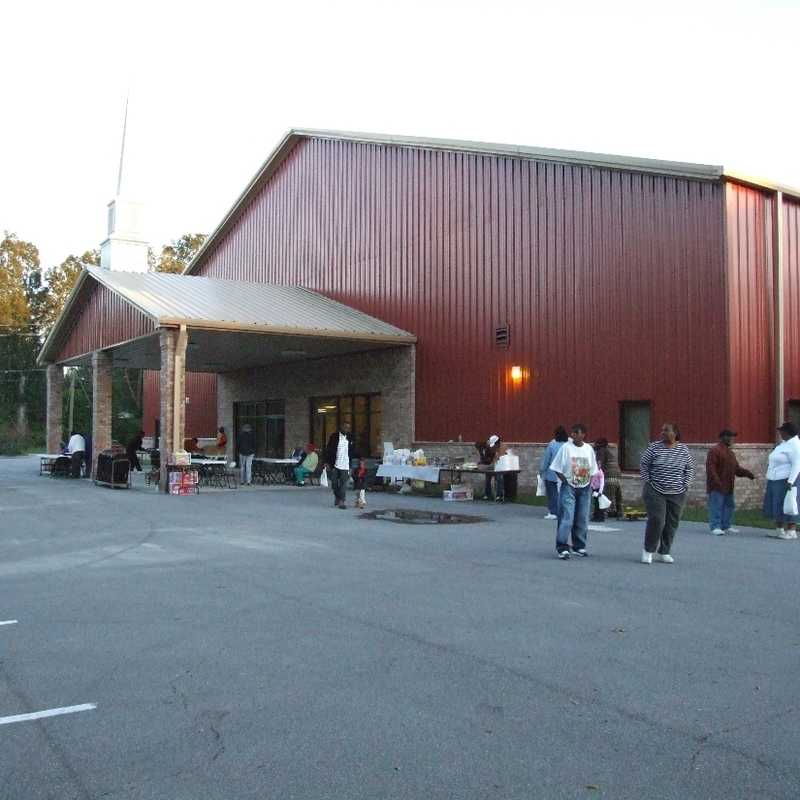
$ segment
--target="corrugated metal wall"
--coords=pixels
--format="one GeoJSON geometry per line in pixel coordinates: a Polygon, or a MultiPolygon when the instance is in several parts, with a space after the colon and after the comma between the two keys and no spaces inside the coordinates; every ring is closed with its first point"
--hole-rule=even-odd
{"type": "MultiPolygon", "coordinates": [[[[57,351],[58,355],[52,360],[61,361],[98,350],[118,343],[155,332],[156,327],[152,320],[125,301],[118,295],[89,278],[85,290],[88,295],[83,309],[57,351]]],[[[79,304],[83,298],[77,298],[79,304]]]]}
{"type": "Polygon", "coordinates": [[[303,284],[418,335],[416,431],[419,440],[474,439],[495,431],[508,440],[546,441],[556,423],[584,420],[595,434],[617,440],[620,400],[652,400],[655,429],[663,419],[676,419],[689,440],[712,440],[727,416],[719,401],[727,391],[725,291],[722,225],[724,197],[721,184],[511,158],[311,139],[300,143],[195,273],[218,277],[303,284]],[[493,349],[494,326],[507,322],[511,325],[511,348],[505,352],[493,349]],[[513,386],[506,374],[513,363],[530,371],[522,386],[513,386]]]}
{"type": "Polygon", "coordinates": [[[773,250],[772,246],[773,202],[772,195],[756,189],[728,182],[726,186],[726,236],[727,242],[730,369],[731,383],[729,424],[740,434],[740,442],[769,442],[774,438],[773,423],[773,390],[774,376],[772,351],[773,345],[773,250]]]}
{"type": "MultiPolygon", "coordinates": [[[[186,422],[185,431],[187,436],[210,437],[216,435],[217,425],[217,413],[216,402],[217,380],[216,373],[186,373],[186,396],[190,399],[186,409],[186,422]]],[[[153,436],[155,432],[154,421],[160,417],[160,372],[151,370],[144,371],[143,390],[144,397],[142,426],[148,436],[153,436]]]]}

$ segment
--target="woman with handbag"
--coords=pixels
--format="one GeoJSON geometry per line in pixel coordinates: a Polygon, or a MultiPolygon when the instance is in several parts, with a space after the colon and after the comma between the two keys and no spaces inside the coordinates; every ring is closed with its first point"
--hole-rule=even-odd
{"type": "Polygon", "coordinates": [[[800,441],[796,425],[785,421],[778,429],[782,440],[773,450],[768,457],[767,484],[763,507],[763,515],[775,520],[775,530],[766,535],[776,538],[787,540],[798,539],[796,529],[797,515],[785,512],[785,503],[789,491],[795,489],[794,498],[796,502],[796,489],[800,472],[800,441]]]}

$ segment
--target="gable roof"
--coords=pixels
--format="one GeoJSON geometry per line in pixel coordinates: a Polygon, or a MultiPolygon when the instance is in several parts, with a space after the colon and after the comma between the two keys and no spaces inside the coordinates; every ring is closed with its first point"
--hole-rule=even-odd
{"type": "Polygon", "coordinates": [[[388,323],[320,294],[301,287],[162,273],[114,272],[90,266],[81,274],[60,316],[47,337],[39,356],[40,364],[51,360],[61,332],[78,309],[74,308],[86,281],[95,281],[111,290],[152,320],[155,326],[185,325],[189,327],[216,330],[281,334],[404,344],[415,343],[415,336],[388,323]]]}
{"type": "Polygon", "coordinates": [[[579,165],[698,180],[713,181],[727,179],[759,188],[782,192],[800,199],[800,190],[762,179],[727,170],[721,166],[708,165],[588,152],[458,140],[300,128],[291,128],[272,152],[186,268],[184,274],[191,274],[202,264],[211,248],[233,225],[239,214],[249,203],[252,198],[271,178],[298,142],[305,139],[324,139],[390,146],[518,158],[529,160],[579,165]]]}

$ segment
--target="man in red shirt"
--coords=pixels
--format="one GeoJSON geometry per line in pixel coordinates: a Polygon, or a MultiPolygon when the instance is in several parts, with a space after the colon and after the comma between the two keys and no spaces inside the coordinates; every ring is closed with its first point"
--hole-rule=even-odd
{"type": "Polygon", "coordinates": [[[721,535],[736,532],[731,526],[735,509],[734,492],[735,477],[745,477],[753,480],[754,476],[752,472],[739,466],[737,459],[731,448],[732,442],[737,433],[729,429],[723,429],[719,435],[720,442],[709,451],[706,462],[706,472],[710,529],[713,535],[721,535]]]}

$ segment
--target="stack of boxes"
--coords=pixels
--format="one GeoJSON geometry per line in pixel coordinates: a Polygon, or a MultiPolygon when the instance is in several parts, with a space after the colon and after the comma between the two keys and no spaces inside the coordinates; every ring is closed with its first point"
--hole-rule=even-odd
{"type": "Polygon", "coordinates": [[[169,480],[169,494],[181,496],[199,493],[199,472],[195,469],[191,469],[191,454],[186,451],[181,450],[173,452],[170,462],[170,468],[168,472],[169,480]]]}
{"type": "Polygon", "coordinates": [[[169,473],[169,493],[173,495],[177,495],[181,496],[199,493],[199,474],[197,470],[190,469],[188,470],[171,470],[169,473]]]}

